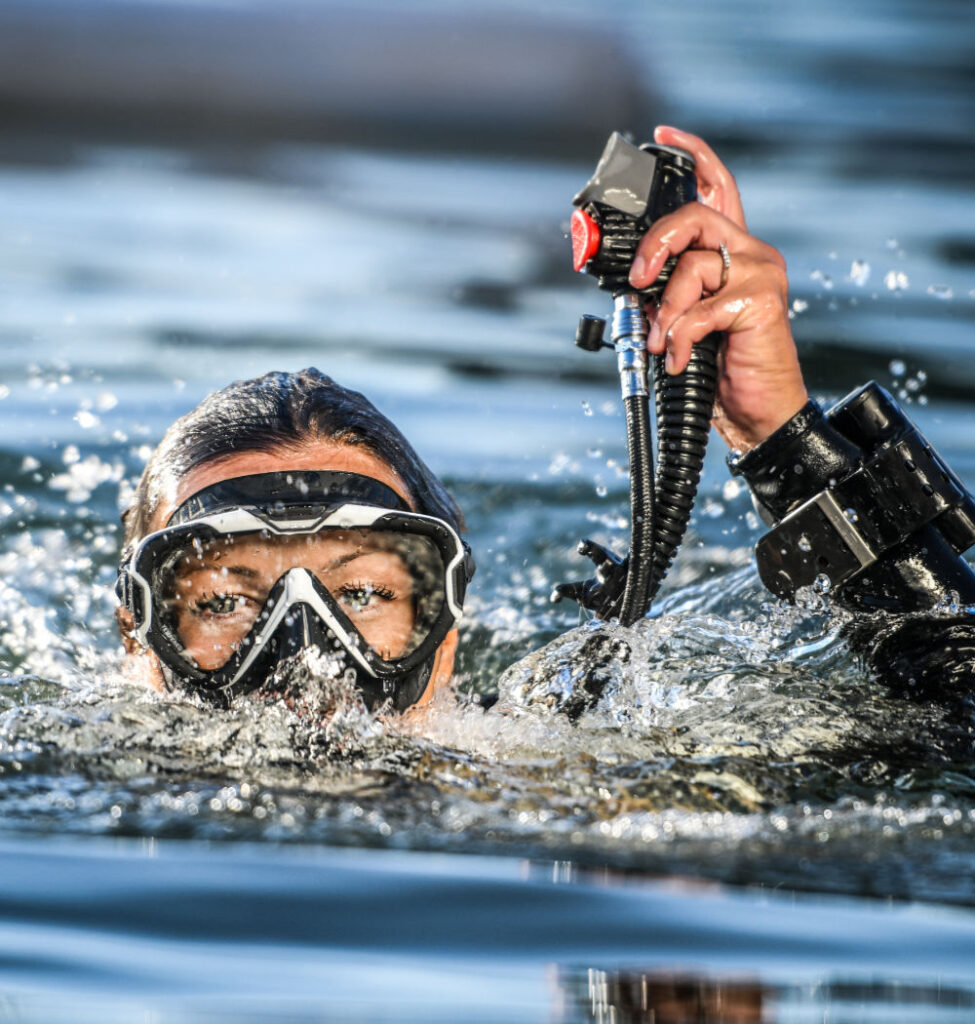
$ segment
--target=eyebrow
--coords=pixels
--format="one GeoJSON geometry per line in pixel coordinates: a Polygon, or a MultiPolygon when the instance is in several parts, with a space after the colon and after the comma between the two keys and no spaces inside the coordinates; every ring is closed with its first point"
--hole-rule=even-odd
{"type": "MultiPolygon", "coordinates": [[[[248,579],[257,579],[262,577],[261,573],[247,565],[221,565],[214,562],[205,561],[202,565],[198,566],[194,571],[203,571],[216,572],[222,575],[232,575],[248,579]]],[[[322,567],[327,570],[338,569],[364,556],[374,553],[370,551],[355,550],[347,553],[322,567]]]]}
{"type": "Polygon", "coordinates": [[[366,552],[359,550],[349,552],[345,555],[338,558],[333,561],[326,566],[327,569],[338,569],[363,556],[373,552],[366,552]]]}
{"type": "Polygon", "coordinates": [[[205,561],[192,569],[190,575],[196,572],[206,572],[217,573],[221,575],[233,575],[250,579],[258,578],[260,575],[257,571],[245,565],[233,566],[227,566],[205,561]]]}

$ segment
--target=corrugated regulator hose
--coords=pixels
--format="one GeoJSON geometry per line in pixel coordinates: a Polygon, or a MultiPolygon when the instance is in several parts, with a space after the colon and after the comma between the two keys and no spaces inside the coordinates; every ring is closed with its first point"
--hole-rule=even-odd
{"type": "Polygon", "coordinates": [[[673,377],[665,372],[662,355],[654,358],[654,387],[657,428],[657,469],[654,475],[648,403],[645,397],[626,398],[625,409],[631,478],[631,543],[626,585],[619,615],[621,623],[628,626],[645,615],[667,573],[688,526],[703,467],[718,379],[718,352],[723,336],[715,332],[694,346],[687,370],[673,377]]]}
{"type": "Polygon", "coordinates": [[[654,574],[654,545],[655,485],[648,397],[644,394],[625,397],[624,402],[628,454],[630,467],[630,505],[631,539],[625,587],[619,610],[619,619],[622,624],[628,626],[644,616],[650,607],[654,574]]]}

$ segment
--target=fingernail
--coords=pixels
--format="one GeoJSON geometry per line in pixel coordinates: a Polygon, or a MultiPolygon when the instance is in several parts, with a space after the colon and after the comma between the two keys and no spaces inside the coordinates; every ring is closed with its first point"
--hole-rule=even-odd
{"type": "Polygon", "coordinates": [[[639,287],[644,283],[646,275],[646,261],[642,255],[638,255],[633,262],[629,275],[629,280],[632,285],[639,287]]]}
{"type": "Polygon", "coordinates": [[[656,352],[660,340],[661,330],[659,323],[656,320],[651,323],[648,336],[647,347],[649,351],[656,352]]]}
{"type": "Polygon", "coordinates": [[[675,368],[675,358],[672,350],[668,349],[666,353],[665,366],[666,372],[672,376],[676,371],[675,368]]]}

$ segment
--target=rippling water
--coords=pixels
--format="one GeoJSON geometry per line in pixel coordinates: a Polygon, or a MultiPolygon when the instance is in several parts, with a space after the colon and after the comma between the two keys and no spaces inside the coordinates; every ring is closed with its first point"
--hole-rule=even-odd
{"type": "MultiPolygon", "coordinates": [[[[334,1019],[607,1020],[640,998],[742,1006],[740,1020],[867,1020],[968,1020],[975,1004],[972,907],[975,902],[975,774],[968,722],[955,711],[898,700],[865,675],[844,636],[845,618],[817,596],[790,610],[768,599],[750,560],[759,529],[747,498],[712,451],[691,535],[652,618],[626,629],[589,622],[547,600],[552,584],[581,573],[573,548],[581,535],[626,546],[626,459],[612,363],[571,348],[575,316],[606,304],[566,270],[566,206],[591,164],[291,143],[234,151],[54,141],[0,164],[0,747],[0,910],[11,931],[0,938],[11,1019],[121,1019],[148,1004],[166,1020],[196,1020],[229,1006],[237,1019],[334,1019]],[[312,364],[368,392],[448,479],[466,511],[479,567],[463,632],[458,698],[399,720],[375,720],[349,705],[322,731],[283,707],[245,699],[226,712],[151,693],[123,675],[113,620],[118,508],[166,425],[229,377],[312,364]],[[895,910],[819,897],[787,906],[754,894],[758,888],[956,905],[895,910]],[[657,875],[747,887],[688,891],[648,884],[657,875]],[[336,925],[388,919],[393,936],[336,931],[336,925]],[[482,930],[489,907],[508,923],[495,941],[482,930]],[[163,1009],[167,968],[181,1009],[163,1009]],[[386,848],[400,853],[343,854],[335,847],[386,848]],[[39,995],[52,983],[82,1002],[39,995]],[[238,931],[240,906],[252,906],[251,928],[238,931]],[[486,711],[473,698],[496,691],[499,703],[486,711]],[[120,970],[119,948],[130,942],[130,974],[120,970]],[[274,930],[286,911],[295,930],[274,930]]],[[[783,248],[790,265],[797,337],[814,387],[831,397],[872,375],[894,388],[961,477],[975,485],[975,432],[969,407],[975,267],[970,156],[958,134],[972,90],[939,107],[942,79],[929,80],[903,130],[939,154],[938,174],[918,175],[917,150],[892,144],[883,111],[862,139],[847,130],[904,58],[903,24],[925,57],[961,74],[947,4],[911,5],[880,41],[881,4],[860,12],[880,48],[858,92],[846,101],[812,67],[853,82],[848,59],[810,10],[800,23],[754,1],[748,11],[766,18],[757,62],[723,101],[751,113],[747,125],[702,99],[707,83],[695,78],[668,94],[675,121],[717,126],[741,182],[753,231],[783,248]],[[803,65],[778,64],[774,47],[801,28],[808,36],[803,65]],[[811,96],[807,122],[789,121],[793,96],[811,96]],[[884,157],[875,175],[861,173],[871,151],[884,157]]],[[[652,25],[671,44],[648,71],[657,86],[709,52],[726,72],[737,59],[714,45],[728,18],[695,36],[695,4],[652,25]]]]}

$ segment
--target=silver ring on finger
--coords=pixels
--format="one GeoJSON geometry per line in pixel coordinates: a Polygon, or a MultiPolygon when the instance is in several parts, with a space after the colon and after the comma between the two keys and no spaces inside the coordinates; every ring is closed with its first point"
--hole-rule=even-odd
{"type": "Polygon", "coordinates": [[[731,266],[731,257],[727,246],[723,241],[718,248],[722,263],[720,282],[716,291],[720,291],[727,284],[729,273],[731,266]]]}

